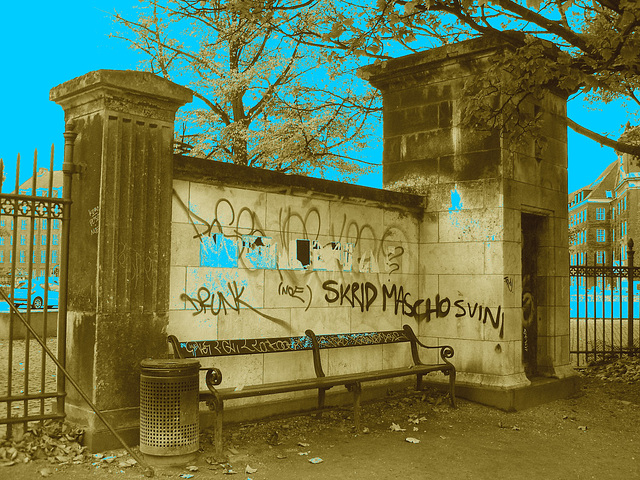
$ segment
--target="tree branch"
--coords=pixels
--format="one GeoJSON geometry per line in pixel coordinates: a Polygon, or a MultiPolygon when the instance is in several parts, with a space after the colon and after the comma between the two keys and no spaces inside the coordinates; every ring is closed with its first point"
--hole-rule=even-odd
{"type": "Polygon", "coordinates": [[[640,156],[640,145],[634,145],[614,140],[586,128],[567,117],[567,126],[577,133],[587,137],[605,146],[612,148],[621,153],[627,153],[636,156],[640,156]]]}

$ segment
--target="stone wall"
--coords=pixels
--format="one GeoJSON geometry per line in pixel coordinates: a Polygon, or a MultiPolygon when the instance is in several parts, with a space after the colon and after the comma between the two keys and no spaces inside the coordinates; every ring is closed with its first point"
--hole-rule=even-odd
{"type": "MultiPolygon", "coordinates": [[[[255,338],[303,335],[309,327],[316,333],[340,333],[400,329],[405,322],[417,330],[425,310],[425,302],[435,300],[435,293],[421,290],[419,274],[420,252],[419,247],[423,200],[420,196],[396,193],[304,177],[290,176],[179,156],[176,162],[173,201],[170,310],[167,332],[185,340],[255,338]]],[[[224,373],[223,387],[315,376],[311,352],[293,352],[289,354],[270,354],[215,359],[215,363],[224,373]]],[[[327,374],[404,365],[411,362],[407,344],[322,351],[327,374]]],[[[273,398],[256,398],[247,402],[269,401],[273,398]]]]}

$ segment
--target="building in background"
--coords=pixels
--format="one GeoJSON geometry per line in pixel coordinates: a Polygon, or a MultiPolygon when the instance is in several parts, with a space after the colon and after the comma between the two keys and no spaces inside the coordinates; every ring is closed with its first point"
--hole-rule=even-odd
{"type": "MultiPolygon", "coordinates": [[[[30,263],[33,277],[57,276],[59,268],[61,237],[62,227],[60,219],[30,219],[28,215],[15,218],[8,215],[0,215],[0,282],[5,283],[9,282],[12,263],[15,259],[16,278],[28,278],[30,263]]],[[[35,193],[33,176],[19,186],[19,194],[58,198],[62,196],[63,171],[54,171],[52,185],[50,193],[50,171],[44,168],[39,168],[35,180],[35,193]]]]}
{"type": "MultiPolygon", "coordinates": [[[[593,183],[570,194],[568,199],[569,217],[570,261],[572,265],[627,265],[627,243],[630,238],[634,238],[636,242],[640,240],[640,158],[629,154],[622,154],[615,162],[611,163],[593,183]]],[[[627,127],[620,140],[640,139],[640,127],[627,127]]]]}

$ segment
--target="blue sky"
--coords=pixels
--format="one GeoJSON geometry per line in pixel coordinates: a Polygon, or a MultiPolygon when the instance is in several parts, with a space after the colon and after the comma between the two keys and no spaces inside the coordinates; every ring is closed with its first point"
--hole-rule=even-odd
{"type": "MultiPolygon", "coordinates": [[[[20,182],[31,176],[34,149],[38,150],[39,164],[48,168],[51,145],[55,144],[55,168],[60,169],[62,164],[64,119],[62,108],[49,100],[49,91],[52,87],[93,70],[102,69],[135,69],[142,58],[122,41],[107,37],[114,29],[114,24],[107,14],[115,10],[130,18],[136,15],[133,7],[137,2],[130,0],[66,0],[62,2],[45,2],[37,0],[26,4],[18,2],[5,2],[0,19],[0,44],[2,48],[2,64],[0,68],[1,100],[0,131],[0,158],[4,160],[6,180],[2,191],[10,191],[15,183],[15,169],[17,154],[22,153],[20,182]]],[[[616,158],[613,151],[574,133],[569,130],[569,192],[595,180],[603,169],[616,158]]],[[[569,116],[586,127],[602,133],[606,132],[616,138],[622,133],[621,127],[628,120],[624,109],[618,106],[604,106],[599,111],[579,100],[569,102],[569,116]]],[[[375,187],[381,187],[381,168],[379,173],[360,178],[360,184],[375,187]]],[[[361,159],[381,162],[381,149],[361,152],[361,159]]]]}

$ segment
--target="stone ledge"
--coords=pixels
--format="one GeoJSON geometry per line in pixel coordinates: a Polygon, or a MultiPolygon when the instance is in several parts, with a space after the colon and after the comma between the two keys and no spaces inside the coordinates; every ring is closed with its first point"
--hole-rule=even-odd
{"type": "Polygon", "coordinates": [[[579,391],[580,379],[577,374],[561,378],[536,378],[529,385],[525,386],[510,388],[493,387],[464,383],[456,383],[456,396],[464,399],[510,412],[522,410],[560,399],[568,398],[574,395],[579,391]]]}

